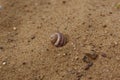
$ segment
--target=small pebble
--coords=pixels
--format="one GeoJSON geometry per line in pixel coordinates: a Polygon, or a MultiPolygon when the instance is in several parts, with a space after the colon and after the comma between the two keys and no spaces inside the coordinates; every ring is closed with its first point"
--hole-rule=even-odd
{"type": "Polygon", "coordinates": [[[92,77],[87,78],[90,79],[92,79],[92,77]]]}
{"type": "Polygon", "coordinates": [[[5,61],[1,64],[6,65],[8,63],[5,61]]]}
{"type": "Polygon", "coordinates": [[[109,12],[109,14],[112,14],[112,12],[109,12]]]}
{"type": "Polygon", "coordinates": [[[64,53],[63,56],[66,56],[67,54],[68,53],[64,53]]]}
{"type": "Polygon", "coordinates": [[[26,62],[21,63],[24,65],[26,65],[26,62]]]}
{"type": "Polygon", "coordinates": [[[67,3],[65,2],[67,1],[62,1],[63,4],[67,3]]]}
{"type": "Polygon", "coordinates": [[[89,62],[85,67],[85,70],[88,70],[93,64],[93,62],[89,62]]]}
{"type": "Polygon", "coordinates": [[[114,44],[117,45],[119,43],[116,41],[114,41],[114,44]]]}
{"type": "Polygon", "coordinates": [[[46,51],[49,51],[49,49],[46,49],[46,51]]]}
{"type": "Polygon", "coordinates": [[[102,53],[101,55],[102,57],[106,57],[108,56],[104,53],[102,53]]]}
{"type": "Polygon", "coordinates": [[[75,60],[78,60],[80,58],[77,56],[76,55],[75,60]]]}
{"type": "Polygon", "coordinates": [[[92,59],[94,60],[99,56],[94,52],[90,53],[86,53],[86,57],[87,56],[92,59]]]}
{"type": "Polygon", "coordinates": [[[76,74],[77,76],[77,80],[81,80],[81,79],[83,75],[82,73],[78,73],[76,74]]]}
{"type": "Polygon", "coordinates": [[[4,47],[0,47],[0,50],[4,49],[2,48],[4,47]]]}
{"type": "Polygon", "coordinates": [[[8,39],[7,43],[8,42],[9,43],[15,41],[12,39],[8,39]]]}
{"type": "Polygon", "coordinates": [[[3,51],[4,48],[2,47],[0,47],[0,51],[3,51]]]}
{"type": "Polygon", "coordinates": [[[85,55],[82,59],[84,62],[89,63],[90,61],[88,57],[86,56],[85,55]]]}
{"type": "Polygon", "coordinates": [[[17,28],[15,27],[13,27],[13,30],[17,30],[17,28]]]}
{"type": "Polygon", "coordinates": [[[2,10],[2,6],[0,4],[0,10],[2,10]]]}
{"type": "Polygon", "coordinates": [[[107,26],[108,25],[103,25],[103,28],[106,28],[107,26]]]}
{"type": "Polygon", "coordinates": [[[31,38],[32,40],[35,39],[35,36],[32,36],[31,38]]]}

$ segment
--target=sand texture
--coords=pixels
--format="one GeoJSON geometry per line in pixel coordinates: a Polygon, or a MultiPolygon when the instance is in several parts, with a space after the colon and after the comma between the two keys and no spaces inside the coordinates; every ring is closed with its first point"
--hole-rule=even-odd
{"type": "Polygon", "coordinates": [[[120,3],[120,0],[0,0],[0,80],[120,80],[120,9],[118,3],[120,3]],[[67,36],[67,44],[61,47],[56,47],[51,44],[50,36],[57,32],[61,32],[67,36]]]}

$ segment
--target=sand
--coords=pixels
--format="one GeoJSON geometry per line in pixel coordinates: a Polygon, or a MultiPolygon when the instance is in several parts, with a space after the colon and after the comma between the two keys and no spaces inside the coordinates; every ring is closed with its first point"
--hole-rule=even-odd
{"type": "Polygon", "coordinates": [[[10,0],[4,1],[6,0],[0,0],[0,80],[120,80],[120,10],[116,6],[120,1],[120,0],[10,0]],[[58,31],[64,34],[68,35],[68,40],[67,44],[62,47],[57,48],[51,44],[50,37],[53,34],[58,31]],[[87,63],[82,59],[86,56],[86,53],[91,53],[92,51],[99,56],[95,59],[90,60],[93,64],[86,70],[87,63]]]}

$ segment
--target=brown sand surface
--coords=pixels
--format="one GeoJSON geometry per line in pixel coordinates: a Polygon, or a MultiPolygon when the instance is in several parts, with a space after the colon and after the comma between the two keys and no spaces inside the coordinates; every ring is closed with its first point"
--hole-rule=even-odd
{"type": "Polygon", "coordinates": [[[120,80],[120,9],[116,8],[116,4],[120,3],[120,0],[0,0],[0,6],[2,6],[0,10],[0,80],[120,80]],[[58,48],[52,45],[50,39],[50,35],[56,32],[56,30],[64,34],[68,35],[68,40],[69,40],[65,46],[58,48]],[[93,50],[97,56],[98,55],[97,59],[92,60],[93,64],[90,68],[85,70],[87,63],[83,61],[83,57],[88,53],[91,53],[93,50]]]}

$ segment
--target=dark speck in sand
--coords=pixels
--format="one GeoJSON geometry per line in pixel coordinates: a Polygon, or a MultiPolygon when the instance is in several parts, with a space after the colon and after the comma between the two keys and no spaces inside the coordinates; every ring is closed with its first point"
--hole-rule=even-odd
{"type": "Polygon", "coordinates": [[[3,50],[3,47],[0,47],[0,50],[3,50]]]}
{"type": "Polygon", "coordinates": [[[106,57],[108,56],[104,53],[102,53],[101,55],[102,57],[106,57]]]}
{"type": "Polygon", "coordinates": [[[67,3],[65,2],[67,1],[62,1],[63,4],[67,3]]]}
{"type": "Polygon", "coordinates": [[[35,39],[35,36],[32,36],[31,38],[32,40],[35,39]]]}
{"type": "Polygon", "coordinates": [[[88,70],[93,64],[93,62],[89,62],[85,67],[85,70],[88,70]]]}

